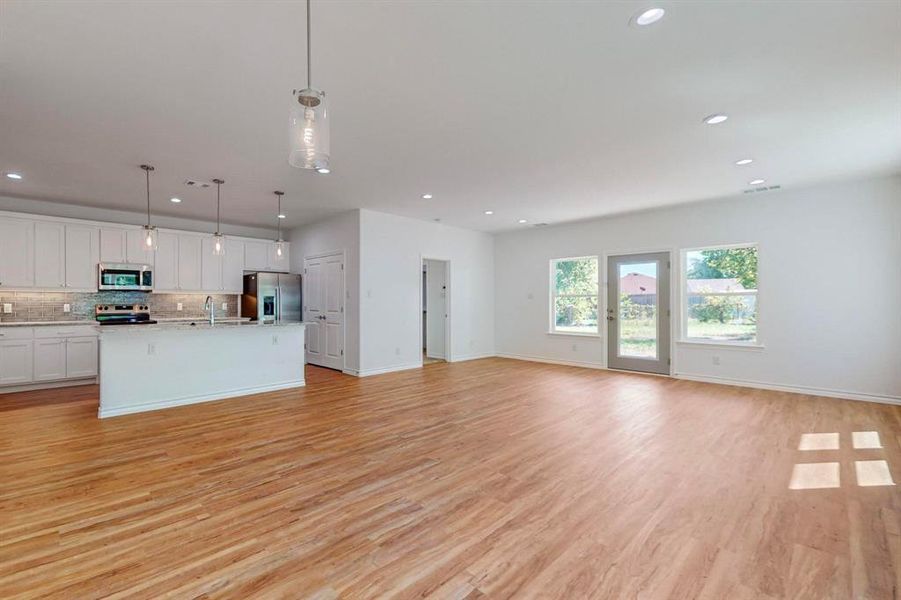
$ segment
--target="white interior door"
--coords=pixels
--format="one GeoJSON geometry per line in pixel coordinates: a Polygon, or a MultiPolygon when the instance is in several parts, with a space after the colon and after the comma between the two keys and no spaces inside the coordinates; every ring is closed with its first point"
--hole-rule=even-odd
{"type": "Polygon", "coordinates": [[[447,359],[446,340],[447,312],[447,262],[438,260],[425,260],[426,268],[426,356],[430,358],[447,359]]]}
{"type": "Polygon", "coordinates": [[[304,320],[307,324],[306,342],[307,346],[306,357],[308,363],[340,370],[344,369],[344,304],[345,290],[343,253],[338,253],[305,259],[304,264],[303,287],[304,320]]]}

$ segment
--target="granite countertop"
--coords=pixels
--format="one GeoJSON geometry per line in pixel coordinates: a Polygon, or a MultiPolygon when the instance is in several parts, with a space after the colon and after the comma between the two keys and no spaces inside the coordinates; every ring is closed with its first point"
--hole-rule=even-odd
{"type": "Polygon", "coordinates": [[[212,326],[204,320],[189,321],[161,322],[150,325],[141,324],[108,326],[98,328],[103,335],[111,334],[116,335],[125,334],[171,332],[196,332],[217,330],[254,329],[289,327],[302,327],[308,324],[301,322],[278,322],[262,323],[255,321],[234,320],[230,321],[218,321],[212,326]]]}
{"type": "Polygon", "coordinates": [[[95,325],[98,323],[93,320],[86,320],[53,321],[18,322],[4,322],[0,321],[0,327],[18,327],[53,326],[89,325],[95,325]]]}

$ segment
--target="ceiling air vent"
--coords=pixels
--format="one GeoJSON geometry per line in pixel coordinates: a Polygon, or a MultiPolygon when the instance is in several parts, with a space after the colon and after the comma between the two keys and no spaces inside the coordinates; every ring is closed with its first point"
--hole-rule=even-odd
{"type": "Polygon", "coordinates": [[[781,189],[781,185],[774,185],[772,186],[763,186],[754,188],[750,188],[743,191],[743,193],[748,194],[755,193],[772,191],[781,189]]]}
{"type": "Polygon", "coordinates": [[[185,180],[184,184],[189,187],[200,188],[209,188],[212,186],[212,182],[206,181],[196,180],[192,180],[188,179],[190,180],[185,180]]]}

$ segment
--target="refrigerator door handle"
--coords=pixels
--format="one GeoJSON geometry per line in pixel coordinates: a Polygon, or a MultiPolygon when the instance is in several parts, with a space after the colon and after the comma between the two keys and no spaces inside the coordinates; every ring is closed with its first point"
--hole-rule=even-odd
{"type": "Polygon", "coordinates": [[[275,320],[279,322],[282,318],[281,290],[280,284],[276,289],[276,309],[275,320]]]}

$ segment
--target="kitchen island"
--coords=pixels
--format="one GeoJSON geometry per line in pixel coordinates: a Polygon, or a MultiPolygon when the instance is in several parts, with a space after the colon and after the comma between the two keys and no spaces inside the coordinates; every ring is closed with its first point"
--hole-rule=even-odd
{"type": "Polygon", "coordinates": [[[99,326],[100,336],[100,418],[122,415],[264,392],[304,386],[304,347],[305,327],[304,323],[286,322],[263,324],[256,322],[229,322],[212,325],[203,321],[192,323],[163,323],[152,325],[99,326]]]}

